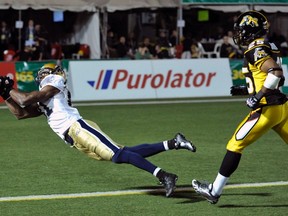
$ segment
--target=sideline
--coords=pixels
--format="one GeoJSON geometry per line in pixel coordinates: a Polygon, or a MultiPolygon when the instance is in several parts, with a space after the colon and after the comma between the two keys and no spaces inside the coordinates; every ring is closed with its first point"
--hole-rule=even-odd
{"type": "MultiPolygon", "coordinates": [[[[243,98],[232,98],[232,95],[231,98],[215,99],[199,99],[179,100],[169,100],[149,101],[127,101],[123,102],[119,101],[109,102],[77,102],[73,103],[73,106],[77,107],[80,106],[96,106],[124,105],[139,105],[166,104],[170,104],[187,103],[185,104],[192,103],[206,103],[225,102],[238,102],[245,101],[245,99],[243,98]]],[[[5,109],[9,108],[5,105],[1,106],[0,105],[0,109],[5,109]]]]}
{"type": "Polygon", "coordinates": [[[185,104],[192,103],[206,103],[225,102],[238,102],[245,101],[245,99],[243,98],[228,98],[224,99],[201,99],[181,100],[170,100],[150,101],[135,101],[115,102],[102,102],[82,103],[76,103],[73,105],[78,106],[96,106],[115,105],[142,105],[161,104],[170,104],[187,103],[185,104]]]}
{"type": "MultiPolygon", "coordinates": [[[[13,197],[0,197],[0,203],[3,202],[16,202],[22,201],[45,200],[65,199],[80,198],[102,197],[113,196],[117,196],[134,195],[138,195],[150,193],[159,193],[164,191],[164,189],[148,189],[144,190],[126,190],[118,191],[96,192],[84,193],[62,194],[40,195],[19,196],[13,197]]],[[[284,186],[288,186],[288,181],[280,181],[276,182],[256,183],[250,183],[236,184],[226,185],[224,189],[228,189],[249,188],[263,187],[284,186]]],[[[176,192],[192,192],[192,185],[191,187],[188,187],[178,188],[174,191],[176,192]]]]}

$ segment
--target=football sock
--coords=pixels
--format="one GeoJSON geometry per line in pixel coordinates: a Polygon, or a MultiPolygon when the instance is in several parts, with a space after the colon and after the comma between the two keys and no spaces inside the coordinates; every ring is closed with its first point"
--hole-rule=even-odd
{"type": "Polygon", "coordinates": [[[160,143],[150,144],[143,144],[135,146],[129,147],[124,147],[124,149],[138,154],[145,158],[146,157],[152,156],[161,152],[165,151],[164,141],[160,143]]]}
{"type": "Polygon", "coordinates": [[[227,182],[228,182],[229,178],[224,176],[219,173],[218,174],[216,178],[213,183],[213,187],[211,193],[214,196],[220,196],[222,193],[223,189],[227,182]]]}
{"type": "Polygon", "coordinates": [[[227,151],[222,162],[219,172],[222,175],[226,177],[230,177],[230,176],[237,168],[239,164],[241,158],[241,154],[239,153],[234,152],[227,150],[227,151]]]}
{"type": "MultiPolygon", "coordinates": [[[[156,168],[160,170],[156,173],[156,175],[155,176],[159,179],[163,179],[164,177],[167,173],[163,170],[159,168],[156,168]]],[[[155,171],[156,171],[156,170],[155,169],[155,171]]]]}
{"type": "Polygon", "coordinates": [[[158,167],[154,170],[153,175],[158,178],[160,178],[157,176],[161,175],[163,174],[161,174],[162,170],[162,169],[158,167]]]}
{"type": "Polygon", "coordinates": [[[124,149],[120,149],[112,158],[112,161],[115,163],[127,163],[151,173],[152,175],[157,167],[153,164],[144,158],[139,154],[135,153],[131,151],[128,151],[124,149]]]}
{"type": "Polygon", "coordinates": [[[240,153],[232,152],[228,150],[227,149],[226,155],[225,155],[223,160],[218,174],[214,182],[213,181],[212,195],[217,196],[221,195],[224,187],[228,181],[230,176],[237,168],[239,164],[241,158],[241,154],[240,153]]]}
{"type": "Polygon", "coordinates": [[[168,149],[175,149],[175,141],[176,140],[172,139],[167,141],[168,147],[168,149]]]}

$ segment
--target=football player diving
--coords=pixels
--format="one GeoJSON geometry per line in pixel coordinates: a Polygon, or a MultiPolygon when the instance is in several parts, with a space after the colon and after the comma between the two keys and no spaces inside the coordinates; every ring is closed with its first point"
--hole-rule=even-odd
{"type": "Polygon", "coordinates": [[[170,198],[176,187],[177,175],[167,172],[148,161],[146,158],[164,151],[174,149],[185,149],[195,153],[196,147],[189,141],[181,133],[177,133],[174,138],[153,144],[142,144],[130,147],[120,145],[115,142],[101,130],[97,124],[91,121],[83,119],[76,108],[71,106],[71,96],[66,86],[66,80],[65,71],[59,66],[51,64],[45,64],[39,71],[35,80],[39,85],[39,91],[35,91],[28,93],[21,92],[13,88],[14,81],[8,77],[0,77],[0,94],[11,112],[18,119],[22,119],[40,116],[44,114],[47,118],[48,124],[55,133],[69,145],[85,153],[89,156],[97,160],[111,161],[118,164],[123,163],[127,163],[144,170],[150,173],[159,179],[160,183],[164,186],[166,192],[166,196],[170,198]]]}
{"type": "Polygon", "coordinates": [[[273,129],[283,140],[288,145],[288,104],[286,95],[282,93],[279,89],[284,83],[284,78],[281,66],[281,60],[280,53],[275,44],[267,41],[267,37],[269,25],[267,19],[262,13],[255,11],[248,11],[241,14],[237,19],[234,25],[235,34],[233,38],[234,42],[245,50],[244,55],[244,60],[242,72],[245,75],[249,97],[246,101],[247,106],[252,110],[249,113],[238,126],[226,147],[227,151],[224,157],[216,178],[212,184],[204,181],[192,180],[192,186],[196,192],[213,204],[217,203],[229,178],[237,168],[240,161],[243,150],[263,135],[270,129],[273,129]]]}

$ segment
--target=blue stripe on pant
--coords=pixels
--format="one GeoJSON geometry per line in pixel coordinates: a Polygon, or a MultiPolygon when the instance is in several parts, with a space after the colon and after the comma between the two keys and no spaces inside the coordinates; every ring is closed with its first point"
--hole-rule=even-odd
{"type": "Polygon", "coordinates": [[[81,119],[77,121],[80,123],[81,127],[85,129],[96,136],[96,137],[110,149],[115,153],[119,150],[119,147],[114,144],[101,133],[94,128],[87,124],[84,120],[81,119]]]}

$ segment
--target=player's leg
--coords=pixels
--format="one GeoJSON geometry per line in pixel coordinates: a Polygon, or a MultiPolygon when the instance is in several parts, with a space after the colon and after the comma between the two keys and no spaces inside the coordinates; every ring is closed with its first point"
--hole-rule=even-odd
{"type": "Polygon", "coordinates": [[[206,198],[210,203],[214,204],[218,202],[218,200],[222,193],[224,187],[228,181],[230,176],[234,173],[238,166],[241,158],[242,151],[249,145],[255,141],[264,134],[271,128],[275,125],[277,120],[279,119],[271,114],[275,112],[267,108],[263,108],[262,110],[253,111],[241,122],[230,140],[227,145],[227,151],[224,157],[218,173],[213,183],[211,184],[194,180],[192,181],[192,185],[196,192],[197,192],[206,198]]]}
{"type": "Polygon", "coordinates": [[[183,134],[179,133],[177,133],[174,138],[160,143],[150,144],[142,144],[130,147],[124,147],[126,150],[134,152],[139,154],[143,157],[147,157],[152,156],[161,152],[174,149],[186,149],[190,151],[195,152],[197,148],[193,145],[191,141],[187,140],[183,134]]]}
{"type": "Polygon", "coordinates": [[[96,159],[111,161],[115,163],[127,163],[146,171],[157,177],[161,183],[165,186],[166,191],[166,195],[168,198],[172,194],[175,189],[178,176],[174,174],[168,173],[153,164],[147,160],[137,153],[132,152],[118,147],[118,145],[103,132],[98,126],[97,127],[92,122],[88,121],[80,120],[71,126],[68,133],[74,141],[74,146],[79,150],[91,156],[96,159]]]}
{"type": "Polygon", "coordinates": [[[147,160],[139,154],[131,151],[129,151],[124,148],[116,152],[112,159],[112,162],[117,163],[125,163],[130,164],[138,168],[146,171],[150,173],[159,179],[160,183],[163,184],[166,190],[166,195],[167,197],[171,196],[174,191],[176,187],[176,182],[178,178],[178,176],[176,175],[165,171],[159,167],[156,166],[147,160]]]}
{"type": "Polygon", "coordinates": [[[97,126],[96,123],[89,121],[79,120],[70,126],[69,130],[68,135],[72,138],[74,147],[88,155],[88,156],[98,160],[104,160],[111,161],[113,156],[120,148],[118,145],[97,126]]]}
{"type": "Polygon", "coordinates": [[[288,102],[286,102],[286,103],[282,105],[282,120],[279,124],[274,127],[273,128],[274,131],[278,133],[281,138],[286,142],[287,145],[288,143],[288,102]]]}

